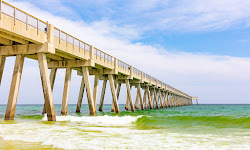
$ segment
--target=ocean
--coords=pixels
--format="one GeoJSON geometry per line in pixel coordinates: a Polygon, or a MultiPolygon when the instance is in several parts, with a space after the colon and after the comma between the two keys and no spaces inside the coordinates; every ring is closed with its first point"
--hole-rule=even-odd
{"type": "Polygon", "coordinates": [[[41,115],[42,111],[43,105],[20,105],[16,106],[15,121],[4,121],[6,106],[2,105],[0,108],[0,149],[93,149],[161,149],[192,150],[243,150],[250,150],[250,105],[196,105],[156,109],[151,110],[149,109],[143,111],[139,110],[135,112],[125,111],[125,105],[120,105],[121,114],[110,113],[111,105],[104,105],[103,112],[97,111],[97,116],[89,116],[88,109],[88,105],[82,105],[81,113],[75,113],[76,105],[68,105],[68,116],[60,116],[61,105],[55,105],[56,115],[57,113],[57,122],[48,122],[46,116],[41,115]]]}

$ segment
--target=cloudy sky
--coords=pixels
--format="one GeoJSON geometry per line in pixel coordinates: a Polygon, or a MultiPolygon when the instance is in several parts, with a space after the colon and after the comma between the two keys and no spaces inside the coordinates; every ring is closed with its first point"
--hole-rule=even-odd
{"type": "MultiPolygon", "coordinates": [[[[250,103],[250,22],[250,0],[177,0],[93,0],[76,0],[72,1],[62,0],[44,0],[40,1],[28,0],[8,0],[6,1],[45,21],[47,21],[57,27],[106,52],[163,81],[192,96],[199,96],[199,103],[208,104],[239,104],[250,103]]],[[[39,104],[43,103],[43,96],[38,65],[36,61],[25,59],[24,67],[18,100],[18,104],[39,104]]],[[[8,58],[6,64],[3,80],[0,90],[1,97],[0,104],[7,104],[8,95],[15,58],[8,58]]],[[[63,69],[58,71],[53,95],[55,104],[61,104],[65,70],[63,69]]],[[[81,78],[73,71],[69,103],[76,104],[81,78]]],[[[111,103],[109,87],[108,90],[105,103],[111,103]]],[[[124,89],[119,104],[125,103],[125,90],[124,89]]],[[[135,98],[135,89],[133,93],[135,98]]],[[[121,88],[125,89],[125,85],[121,88]]]]}

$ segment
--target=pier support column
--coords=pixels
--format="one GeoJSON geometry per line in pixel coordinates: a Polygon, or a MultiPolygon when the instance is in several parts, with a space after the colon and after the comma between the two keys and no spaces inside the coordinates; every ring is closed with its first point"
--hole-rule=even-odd
{"type": "Polygon", "coordinates": [[[67,111],[68,105],[69,94],[71,79],[71,75],[72,69],[69,67],[66,68],[65,80],[64,85],[63,98],[62,102],[61,115],[67,115],[67,111]]]}
{"type": "Polygon", "coordinates": [[[119,83],[117,89],[117,102],[119,99],[120,91],[121,87],[121,83],[119,83]]]}
{"type": "Polygon", "coordinates": [[[0,56],[0,84],[1,86],[1,82],[4,68],[5,64],[6,56],[0,56]]]}
{"type": "Polygon", "coordinates": [[[150,94],[149,92],[151,99],[147,101],[149,101],[148,104],[150,108],[152,107],[153,109],[154,105],[154,93],[153,89],[149,89],[150,94]]]}
{"type": "Polygon", "coordinates": [[[144,94],[143,98],[144,106],[145,110],[147,107],[147,89],[145,88],[144,90],[144,94]]]}
{"type": "Polygon", "coordinates": [[[144,106],[142,96],[140,82],[138,85],[139,93],[139,97],[141,106],[141,110],[144,110],[144,106]]]}
{"type": "Polygon", "coordinates": [[[159,89],[159,93],[160,103],[160,107],[163,108],[164,108],[162,100],[162,93],[159,89]]]}
{"type": "Polygon", "coordinates": [[[117,100],[116,90],[114,82],[113,75],[109,74],[108,76],[110,84],[111,91],[112,95],[113,99],[112,97],[115,108],[115,112],[117,113],[120,113],[119,106],[117,100]]]}
{"type": "MultiPolygon", "coordinates": [[[[116,93],[117,94],[117,83],[118,83],[118,80],[114,79],[114,85],[115,85],[116,93]]],[[[112,101],[111,112],[115,112],[115,106],[114,106],[114,102],[112,101]]],[[[118,98],[117,98],[117,101],[118,101],[118,98]]],[[[117,96],[117,97],[119,97],[117,96]]]]}
{"type": "Polygon", "coordinates": [[[105,94],[107,82],[106,76],[104,80],[103,79],[103,83],[102,90],[100,100],[99,111],[102,111],[102,109],[104,101],[105,94]]]}
{"type": "MultiPolygon", "coordinates": [[[[149,86],[147,86],[147,92],[148,98],[150,109],[153,109],[152,100],[150,94],[149,86]]],[[[151,94],[153,94],[152,91],[151,94]]]]}
{"type": "Polygon", "coordinates": [[[96,113],[97,103],[97,98],[99,83],[99,75],[95,75],[94,84],[94,90],[93,97],[94,103],[95,111],[96,113]]]}
{"type": "MultiPolygon", "coordinates": [[[[125,108],[127,110],[129,110],[129,104],[130,106],[129,97],[128,91],[129,93],[129,91],[127,89],[127,96],[125,108]]],[[[130,89],[132,89],[132,86],[130,84],[130,89]]]]}
{"type": "MultiPolygon", "coordinates": [[[[155,87],[153,91],[154,95],[154,100],[156,103],[156,108],[159,108],[158,101],[158,97],[155,89],[155,87]]],[[[154,103],[153,102],[153,104],[154,104],[154,103]]]]}
{"type": "Polygon", "coordinates": [[[53,100],[51,86],[51,84],[49,79],[48,68],[46,54],[42,53],[38,53],[37,55],[38,57],[40,72],[42,84],[44,96],[45,102],[45,106],[47,114],[48,121],[56,121],[56,119],[53,100]]]}
{"type": "Polygon", "coordinates": [[[80,112],[83,98],[85,86],[84,76],[82,76],[82,79],[79,93],[77,105],[76,110],[76,112],[80,112]]]}
{"type": "Polygon", "coordinates": [[[24,60],[24,55],[16,55],[16,59],[13,74],[12,81],[10,89],[8,102],[6,110],[5,119],[6,120],[13,120],[14,118],[14,117],[16,106],[17,99],[20,85],[21,78],[23,66],[24,60]]]}
{"type": "MultiPolygon", "coordinates": [[[[56,75],[57,69],[58,68],[52,68],[50,73],[50,77],[51,89],[52,93],[53,91],[53,89],[56,75]]],[[[46,106],[45,108],[46,103],[45,105],[46,102],[44,102],[44,105],[42,114],[43,116],[46,112],[46,106]]]]}
{"type": "Polygon", "coordinates": [[[129,87],[131,87],[128,79],[125,79],[126,86],[127,88],[127,92],[129,100],[130,105],[131,107],[131,109],[134,113],[135,109],[133,103],[131,91],[131,88],[129,87]]]}
{"type": "Polygon", "coordinates": [[[166,92],[167,102],[167,107],[170,107],[169,98],[169,94],[170,93],[166,92]]]}
{"type": "Polygon", "coordinates": [[[166,93],[167,92],[163,91],[164,104],[164,107],[167,107],[166,94],[166,93]]]}
{"type": "Polygon", "coordinates": [[[135,108],[138,109],[139,109],[139,94],[140,88],[138,85],[140,85],[140,84],[137,85],[137,92],[135,104],[135,108]]]}
{"type": "Polygon", "coordinates": [[[84,75],[84,80],[86,88],[88,101],[90,115],[95,115],[95,111],[93,98],[91,86],[89,75],[89,68],[85,66],[83,68],[82,66],[83,77],[84,75]]]}

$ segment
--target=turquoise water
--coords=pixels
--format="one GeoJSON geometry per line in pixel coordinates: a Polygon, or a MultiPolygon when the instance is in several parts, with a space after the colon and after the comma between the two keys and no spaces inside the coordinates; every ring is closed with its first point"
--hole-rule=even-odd
{"type": "MultiPolygon", "coordinates": [[[[15,121],[4,121],[5,110],[6,106],[0,106],[0,137],[5,141],[20,141],[50,146],[50,148],[75,149],[250,149],[250,105],[197,105],[166,108],[132,112],[124,110],[125,105],[120,105],[121,114],[110,113],[111,105],[104,105],[103,112],[97,112],[97,115],[93,117],[89,116],[88,109],[88,105],[83,105],[80,113],[75,113],[76,105],[68,105],[68,116],[60,116],[61,105],[55,105],[57,117],[57,122],[46,122],[46,116],[41,115],[43,105],[19,105],[16,109],[15,121]]],[[[26,144],[26,148],[31,150],[30,144],[26,144]]]]}

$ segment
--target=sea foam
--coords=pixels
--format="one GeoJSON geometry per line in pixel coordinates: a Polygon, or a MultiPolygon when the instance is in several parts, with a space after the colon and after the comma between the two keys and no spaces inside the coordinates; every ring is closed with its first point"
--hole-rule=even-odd
{"type": "MultiPolygon", "coordinates": [[[[123,117],[115,116],[111,116],[105,115],[103,116],[83,116],[79,117],[73,116],[56,116],[56,121],[63,122],[61,121],[74,122],[81,123],[87,125],[108,126],[129,126],[132,124],[130,123],[136,122],[137,119],[143,117],[141,116],[121,116],[123,117]]],[[[42,119],[43,121],[47,121],[47,116],[46,113],[42,119]]]]}

